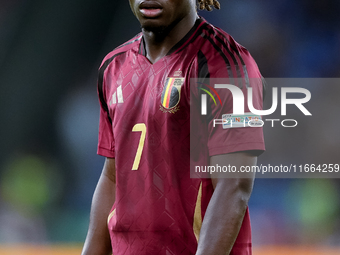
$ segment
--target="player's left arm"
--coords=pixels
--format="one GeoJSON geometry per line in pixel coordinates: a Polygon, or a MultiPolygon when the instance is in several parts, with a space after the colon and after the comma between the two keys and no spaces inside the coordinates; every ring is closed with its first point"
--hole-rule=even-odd
{"type": "MultiPolygon", "coordinates": [[[[212,175],[212,183],[214,187],[214,192],[207,208],[202,225],[196,255],[225,255],[230,253],[240,230],[248,204],[249,199],[252,191],[255,173],[238,173],[232,176],[227,176],[225,172],[223,176],[212,175]]],[[[251,166],[256,165],[257,157],[253,154],[249,152],[237,152],[233,153],[213,156],[209,159],[211,165],[229,166],[227,165],[236,166],[238,170],[242,166],[251,166]]]]}

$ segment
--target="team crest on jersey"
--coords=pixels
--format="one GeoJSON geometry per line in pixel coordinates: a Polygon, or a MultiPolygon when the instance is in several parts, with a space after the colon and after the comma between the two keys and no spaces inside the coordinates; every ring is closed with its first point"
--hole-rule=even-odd
{"type": "Polygon", "coordinates": [[[161,103],[164,112],[169,112],[173,113],[177,111],[178,109],[178,104],[180,100],[181,92],[181,86],[183,85],[184,81],[185,78],[169,77],[168,77],[165,82],[161,98],[161,103]]]}

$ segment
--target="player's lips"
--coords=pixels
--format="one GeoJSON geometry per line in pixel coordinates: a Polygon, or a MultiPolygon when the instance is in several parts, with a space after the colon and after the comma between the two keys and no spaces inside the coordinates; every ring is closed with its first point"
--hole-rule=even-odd
{"type": "Polygon", "coordinates": [[[162,13],[162,9],[142,9],[140,10],[144,17],[151,18],[155,18],[161,14],[162,13]]]}
{"type": "Polygon", "coordinates": [[[163,8],[162,7],[158,2],[150,1],[147,2],[143,1],[139,6],[140,11],[143,15],[144,17],[149,18],[155,18],[159,16],[163,12],[163,8]]]}

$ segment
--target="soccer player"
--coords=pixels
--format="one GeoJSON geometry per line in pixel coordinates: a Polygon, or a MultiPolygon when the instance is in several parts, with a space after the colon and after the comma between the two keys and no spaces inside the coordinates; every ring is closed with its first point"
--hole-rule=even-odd
{"type": "MultiPolygon", "coordinates": [[[[143,32],[114,50],[105,57],[99,70],[98,91],[101,107],[100,114],[98,154],[107,157],[93,198],[89,228],[82,254],[89,255],[113,254],[166,255],[193,254],[200,255],[251,254],[251,237],[250,222],[247,204],[253,187],[254,174],[231,178],[219,178],[215,174],[208,178],[190,178],[190,96],[199,98],[198,88],[190,89],[190,78],[216,78],[241,79],[245,82],[238,87],[244,92],[252,86],[254,107],[260,110],[262,106],[262,83],[252,82],[253,78],[261,79],[261,75],[255,62],[246,49],[233,40],[227,33],[213,26],[197,15],[196,0],[129,0],[131,8],[141,25],[143,32]]],[[[264,149],[262,128],[241,127],[235,128],[225,128],[221,125],[214,127],[208,122],[208,136],[201,138],[205,142],[211,165],[251,166],[256,164],[257,157],[264,149]]],[[[216,119],[221,119],[223,114],[232,114],[232,95],[215,89],[221,97],[222,107],[211,108],[210,115],[216,119]]],[[[211,5],[219,9],[219,2],[210,0],[199,0],[200,9],[211,10],[211,5]]],[[[250,112],[246,105],[245,112],[250,112]]]]}

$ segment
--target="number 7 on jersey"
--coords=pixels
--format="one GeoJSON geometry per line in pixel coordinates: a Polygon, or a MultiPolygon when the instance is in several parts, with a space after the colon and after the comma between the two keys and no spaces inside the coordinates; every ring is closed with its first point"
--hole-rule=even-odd
{"type": "Polygon", "coordinates": [[[143,149],[146,135],[146,125],[143,123],[139,123],[135,125],[134,126],[132,130],[134,132],[141,132],[141,134],[140,138],[139,143],[134,161],[133,163],[132,170],[138,170],[139,164],[140,162],[143,149]]]}

